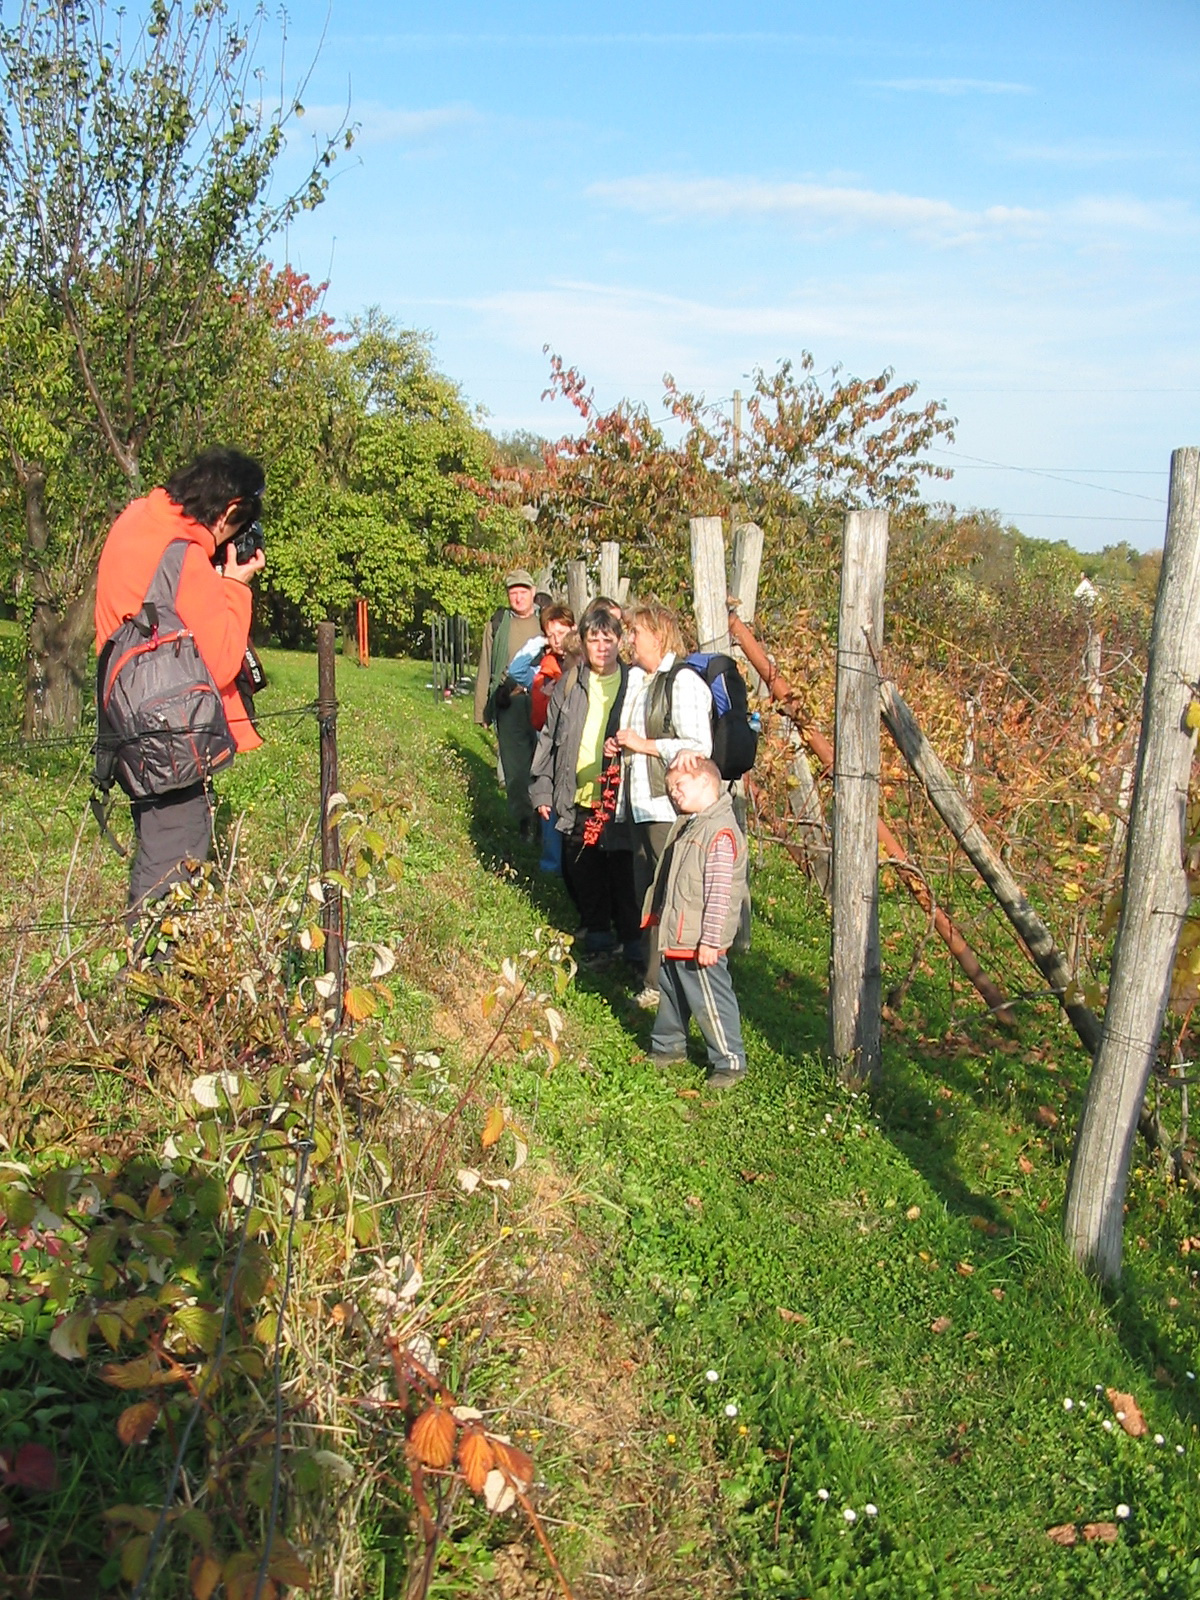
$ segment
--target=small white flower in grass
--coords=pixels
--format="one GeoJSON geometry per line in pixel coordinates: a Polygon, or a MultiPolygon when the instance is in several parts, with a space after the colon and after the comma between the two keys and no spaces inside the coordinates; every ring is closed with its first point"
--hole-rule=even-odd
{"type": "Polygon", "coordinates": [[[826,1488],[822,1488],[817,1491],[817,1498],[823,1502],[827,1502],[830,1497],[830,1493],[826,1488]]]}
{"type": "Polygon", "coordinates": [[[878,1508],[872,1503],[867,1503],[864,1508],[865,1514],[869,1517],[876,1517],[878,1514],[878,1508]]]}
{"type": "Polygon", "coordinates": [[[1113,1427],[1113,1423],[1111,1419],[1105,1418],[1102,1423],[1102,1425],[1106,1431],[1112,1431],[1113,1427]]]}
{"type": "Polygon", "coordinates": [[[715,1383],[719,1381],[720,1375],[716,1369],[709,1369],[705,1372],[705,1379],[710,1383],[715,1383]]]}
{"type": "Polygon", "coordinates": [[[1094,1391],[1097,1396],[1103,1393],[1103,1385],[1097,1383],[1094,1387],[1094,1391]]]}
{"type": "Polygon", "coordinates": [[[843,1510],[843,1519],[849,1524],[855,1523],[857,1519],[857,1512],[852,1508],[848,1507],[843,1510]]]}
{"type": "Polygon", "coordinates": [[[728,1402],[724,1408],[724,1412],[727,1417],[732,1419],[738,1415],[739,1408],[735,1402],[728,1402]]]}
{"type": "Polygon", "coordinates": [[[1164,1437],[1161,1433],[1154,1436],[1154,1441],[1157,1446],[1163,1446],[1166,1442],[1164,1437]]]}
{"type": "Polygon", "coordinates": [[[1074,1402],[1072,1398],[1066,1397],[1062,1401],[1064,1411],[1070,1412],[1074,1407],[1074,1402]]]}
{"type": "Polygon", "coordinates": [[[1190,1381],[1195,1381],[1196,1374],[1192,1371],[1186,1371],[1186,1378],[1190,1381]]]}
{"type": "Polygon", "coordinates": [[[1177,1444],[1175,1448],[1177,1454],[1182,1456],[1185,1452],[1185,1447],[1181,1444],[1177,1444]]]}
{"type": "Polygon", "coordinates": [[[1126,1520],[1130,1518],[1131,1514],[1131,1508],[1126,1503],[1120,1503],[1116,1508],[1115,1515],[1120,1520],[1126,1520]]]}

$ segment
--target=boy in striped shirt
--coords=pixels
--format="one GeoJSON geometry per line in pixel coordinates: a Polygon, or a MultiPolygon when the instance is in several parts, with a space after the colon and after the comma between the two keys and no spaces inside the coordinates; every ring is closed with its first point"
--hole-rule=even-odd
{"type": "Polygon", "coordinates": [[[661,962],[659,977],[660,1000],[651,1039],[651,1059],[663,1066],[686,1059],[688,1019],[694,1015],[705,1041],[709,1060],[708,1087],[726,1088],[740,1081],[747,1069],[738,1006],[727,964],[727,952],[737,932],[747,891],[747,846],[715,762],[690,754],[676,760],[666,774],[667,790],[679,816],[669,836],[643,909],[643,925],[658,925],[661,962]]]}

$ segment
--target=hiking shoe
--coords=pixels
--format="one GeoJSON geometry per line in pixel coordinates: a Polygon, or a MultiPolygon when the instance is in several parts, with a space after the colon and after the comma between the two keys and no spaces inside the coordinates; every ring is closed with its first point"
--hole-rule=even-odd
{"type": "Polygon", "coordinates": [[[658,988],[646,986],[635,996],[635,1004],[643,1010],[652,1011],[657,1009],[660,1001],[660,992],[658,988]]]}
{"type": "Polygon", "coordinates": [[[710,1089],[723,1089],[731,1087],[741,1082],[747,1076],[745,1067],[736,1069],[722,1068],[711,1070],[706,1077],[706,1087],[710,1089]]]}
{"type": "Polygon", "coordinates": [[[657,1068],[663,1069],[686,1063],[687,1057],[681,1053],[659,1052],[651,1052],[649,1060],[657,1068]]]}

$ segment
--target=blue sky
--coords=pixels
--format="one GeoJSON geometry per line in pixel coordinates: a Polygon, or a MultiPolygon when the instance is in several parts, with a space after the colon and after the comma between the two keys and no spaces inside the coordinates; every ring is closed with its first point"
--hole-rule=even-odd
{"type": "Polygon", "coordinates": [[[543,403],[547,344],[586,373],[605,404],[627,395],[660,411],[662,373],[725,403],[755,368],[810,349],[820,371],[836,364],[860,377],[890,366],[959,418],[948,498],[1005,513],[1026,532],[1092,549],[1124,539],[1144,549],[1161,545],[1170,449],[1200,442],[1200,10],[1193,2],[1067,3],[632,5],[481,4],[303,0],[290,9],[288,59],[297,70],[324,40],[305,97],[309,129],[329,126],[349,103],[361,131],[322,205],[274,253],[331,285],[326,308],[342,319],[372,304],[434,336],[437,360],[498,430],[526,427],[555,437],[572,423],[564,405],[543,403]]]}

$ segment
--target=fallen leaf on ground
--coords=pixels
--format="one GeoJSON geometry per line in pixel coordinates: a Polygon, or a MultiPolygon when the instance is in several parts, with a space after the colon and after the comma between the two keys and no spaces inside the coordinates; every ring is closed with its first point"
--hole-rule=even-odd
{"type": "Polygon", "coordinates": [[[1060,1546],[1067,1547],[1074,1546],[1078,1540],[1077,1530],[1074,1524],[1066,1524],[1046,1529],[1047,1537],[1060,1546]]]}
{"type": "Polygon", "coordinates": [[[1143,1414],[1133,1396],[1109,1387],[1105,1392],[1117,1419],[1126,1433],[1133,1437],[1141,1437],[1149,1431],[1143,1414]]]}
{"type": "Polygon", "coordinates": [[[1058,1114],[1050,1107],[1043,1105],[1037,1108],[1034,1119],[1039,1126],[1049,1129],[1057,1128],[1059,1121],[1058,1114]]]}
{"type": "Polygon", "coordinates": [[[1001,1288],[997,1287],[993,1287],[990,1292],[997,1301],[1003,1301],[1005,1298],[1005,1291],[1001,1288]]]}
{"type": "Polygon", "coordinates": [[[808,1315],[781,1306],[777,1308],[780,1318],[785,1322],[806,1325],[811,1321],[808,1315]]]}
{"type": "Polygon", "coordinates": [[[921,1214],[921,1206],[913,1204],[905,1212],[905,1216],[907,1220],[915,1220],[919,1218],[921,1214]]]}
{"type": "Polygon", "coordinates": [[[975,1271],[975,1267],[971,1264],[961,1260],[956,1267],[956,1272],[960,1275],[966,1277],[972,1276],[975,1271]]]}
{"type": "Polygon", "coordinates": [[[692,1099],[700,1097],[700,1091],[692,1088],[682,1088],[675,1091],[678,1098],[692,1099]]]}
{"type": "Polygon", "coordinates": [[[1025,1175],[1030,1175],[1034,1170],[1034,1164],[1028,1157],[1021,1155],[1018,1159],[1018,1165],[1021,1172],[1025,1175]]]}
{"type": "Polygon", "coordinates": [[[1106,1522],[1086,1524],[1083,1529],[1083,1538],[1089,1542],[1101,1542],[1107,1544],[1116,1543],[1118,1536],[1118,1529],[1116,1523],[1106,1522]]]}
{"type": "Polygon", "coordinates": [[[935,1319],[930,1326],[930,1331],[935,1334],[941,1334],[947,1331],[952,1325],[952,1319],[948,1316],[943,1315],[935,1319]]]}

